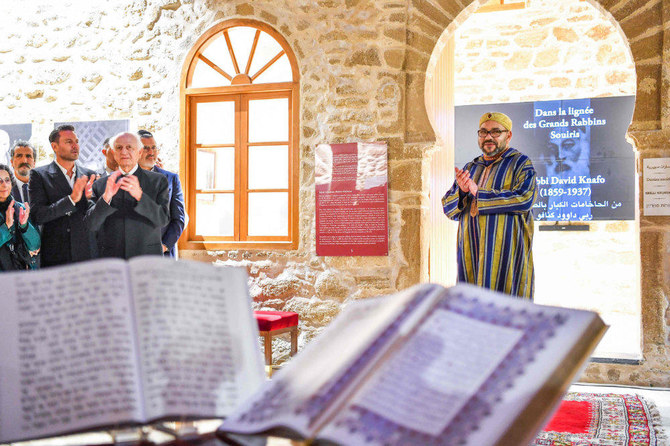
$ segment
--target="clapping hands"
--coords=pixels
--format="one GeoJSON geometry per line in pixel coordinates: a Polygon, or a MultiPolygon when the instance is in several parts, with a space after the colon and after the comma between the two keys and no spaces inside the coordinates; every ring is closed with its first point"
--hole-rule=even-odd
{"type": "Polygon", "coordinates": [[[92,185],[94,181],[98,178],[97,175],[91,175],[90,177],[83,175],[76,179],[73,187],[71,197],[73,202],[76,203],[81,199],[82,195],[85,195],[87,199],[90,199],[92,195],[92,185]]]}
{"type": "Polygon", "coordinates": [[[5,218],[5,223],[8,229],[11,229],[14,223],[14,216],[15,212],[14,205],[14,200],[11,200],[9,206],[6,211],[5,218]]]}
{"type": "Polygon", "coordinates": [[[477,184],[470,178],[470,174],[468,171],[460,169],[457,167],[455,167],[455,173],[456,181],[460,189],[465,193],[469,192],[473,195],[477,195],[478,188],[477,184]]]}
{"type": "MultiPolygon", "coordinates": [[[[19,213],[19,223],[22,227],[26,225],[28,222],[30,210],[30,206],[29,206],[28,202],[24,202],[23,205],[25,207],[21,207],[19,213]]],[[[13,201],[11,205],[13,208],[13,201]]]]}
{"type": "Polygon", "coordinates": [[[102,198],[108,203],[110,203],[112,198],[118,191],[120,189],[127,191],[130,195],[138,201],[141,199],[143,191],[136,176],[132,175],[128,175],[117,182],[117,179],[122,175],[120,171],[116,171],[110,175],[107,181],[105,191],[102,198]]]}

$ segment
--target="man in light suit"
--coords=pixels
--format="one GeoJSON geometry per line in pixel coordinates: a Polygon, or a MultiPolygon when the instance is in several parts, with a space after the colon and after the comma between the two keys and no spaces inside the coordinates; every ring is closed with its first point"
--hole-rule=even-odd
{"type": "Polygon", "coordinates": [[[84,222],[84,217],[89,206],[92,184],[96,177],[95,172],[76,164],[79,154],[79,141],[72,125],[61,125],[51,132],[49,139],[56,160],[48,165],[32,169],[30,174],[29,189],[31,216],[35,223],[42,226],[41,266],[46,267],[88,260],[94,255],[95,247],[84,222]]]}
{"type": "Polygon", "coordinates": [[[177,248],[176,244],[184,229],[186,221],[184,198],[180,180],[178,175],[172,172],[163,169],[157,165],[158,157],[160,149],[157,145],[155,140],[153,134],[145,130],[138,131],[142,145],[142,149],[139,161],[140,166],[144,169],[159,173],[165,176],[168,181],[170,219],[168,224],[162,230],[162,242],[164,255],[175,258],[177,257],[177,248]]]}
{"type": "Polygon", "coordinates": [[[127,259],[135,256],[151,254],[162,255],[163,251],[161,240],[162,229],[168,222],[169,217],[168,204],[168,181],[163,175],[141,169],[138,164],[141,143],[136,135],[125,132],[115,136],[109,141],[120,169],[96,181],[93,185],[92,200],[95,204],[87,211],[86,222],[91,230],[97,234],[100,250],[99,257],[118,257],[127,259]]]}
{"type": "Polygon", "coordinates": [[[17,140],[14,144],[10,152],[10,159],[16,181],[11,194],[15,201],[21,203],[29,203],[29,193],[28,188],[30,175],[30,171],[35,167],[35,151],[33,145],[27,141],[21,140],[17,140]]]}

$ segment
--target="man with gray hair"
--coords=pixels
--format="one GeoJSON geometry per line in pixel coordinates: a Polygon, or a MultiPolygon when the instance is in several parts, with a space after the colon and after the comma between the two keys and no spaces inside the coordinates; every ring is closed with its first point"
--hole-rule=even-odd
{"type": "Polygon", "coordinates": [[[29,193],[28,189],[31,170],[35,167],[35,159],[36,159],[34,146],[30,142],[23,140],[17,140],[12,147],[10,154],[10,159],[16,182],[12,189],[12,195],[15,201],[20,203],[29,202],[29,193]]]}
{"type": "Polygon", "coordinates": [[[139,167],[138,162],[142,145],[136,134],[125,132],[113,137],[109,142],[119,169],[111,174],[97,180],[93,185],[92,200],[95,204],[88,210],[85,220],[90,230],[97,233],[100,257],[116,257],[128,259],[135,256],[151,254],[162,255],[163,251],[161,240],[162,228],[169,222],[168,183],[166,177],[158,173],[145,170],[139,167]]]}
{"type": "Polygon", "coordinates": [[[162,230],[162,240],[164,255],[175,258],[177,257],[177,242],[183,232],[186,222],[185,204],[180,180],[178,175],[161,168],[157,163],[160,149],[155,140],[153,134],[145,130],[138,131],[142,146],[139,162],[140,167],[163,175],[167,178],[168,182],[170,221],[162,230]]]}

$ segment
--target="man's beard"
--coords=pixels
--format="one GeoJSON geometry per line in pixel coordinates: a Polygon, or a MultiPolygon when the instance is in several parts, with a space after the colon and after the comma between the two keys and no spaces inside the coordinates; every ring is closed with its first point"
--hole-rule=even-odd
{"type": "Polygon", "coordinates": [[[25,177],[26,176],[30,173],[31,166],[29,164],[25,163],[18,166],[17,171],[20,175],[25,177]]]}
{"type": "Polygon", "coordinates": [[[495,140],[491,141],[490,140],[488,141],[484,141],[484,142],[480,144],[480,148],[484,156],[490,157],[494,157],[498,155],[508,148],[506,143],[499,143],[495,140]],[[484,146],[488,143],[492,143],[495,145],[495,149],[492,152],[488,153],[485,151],[484,146]]]}

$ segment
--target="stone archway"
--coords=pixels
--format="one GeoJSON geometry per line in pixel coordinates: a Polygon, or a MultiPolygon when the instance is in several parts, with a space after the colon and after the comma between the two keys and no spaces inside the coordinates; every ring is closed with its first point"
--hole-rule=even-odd
{"type": "MultiPolygon", "coordinates": [[[[668,151],[657,149],[667,142],[667,100],[662,92],[666,88],[661,80],[663,53],[661,17],[661,4],[657,2],[624,2],[603,1],[592,4],[615,19],[620,26],[632,51],[637,74],[636,107],[629,134],[636,141],[641,157],[668,156],[668,151]]],[[[647,222],[643,216],[640,234],[640,256],[642,260],[642,292],[644,347],[645,360],[642,365],[590,365],[585,379],[593,381],[605,381],[625,383],[667,383],[667,377],[646,365],[653,363],[667,369],[668,363],[666,358],[668,323],[664,315],[667,304],[669,273],[663,279],[657,274],[658,266],[670,264],[661,242],[668,240],[667,225],[647,222]],[[645,260],[649,254],[658,261],[655,267],[645,260]]],[[[408,72],[407,104],[415,103],[424,99],[415,97],[420,92],[425,94],[436,67],[436,60],[426,59],[420,48],[425,47],[424,34],[417,39],[412,33],[424,33],[429,27],[425,25],[426,10],[432,9],[422,4],[412,9],[409,29],[408,70],[421,67],[426,67],[426,89],[416,88],[416,79],[408,72]]],[[[446,32],[437,37],[434,32],[431,37],[435,43],[433,54],[447,45],[447,32],[463,21],[461,16],[456,17],[453,13],[467,12],[479,6],[481,2],[475,1],[465,8],[458,8],[450,2],[450,6],[442,9],[437,22],[441,24],[446,32]]],[[[426,135],[426,124],[430,125],[430,118],[421,119],[420,115],[415,115],[414,120],[407,119],[408,128],[412,128],[407,134],[408,141],[426,135]]],[[[424,180],[425,189],[430,186],[424,180]]],[[[592,29],[593,34],[599,29],[592,29]]],[[[435,137],[440,142],[440,135],[435,137]]]]}

